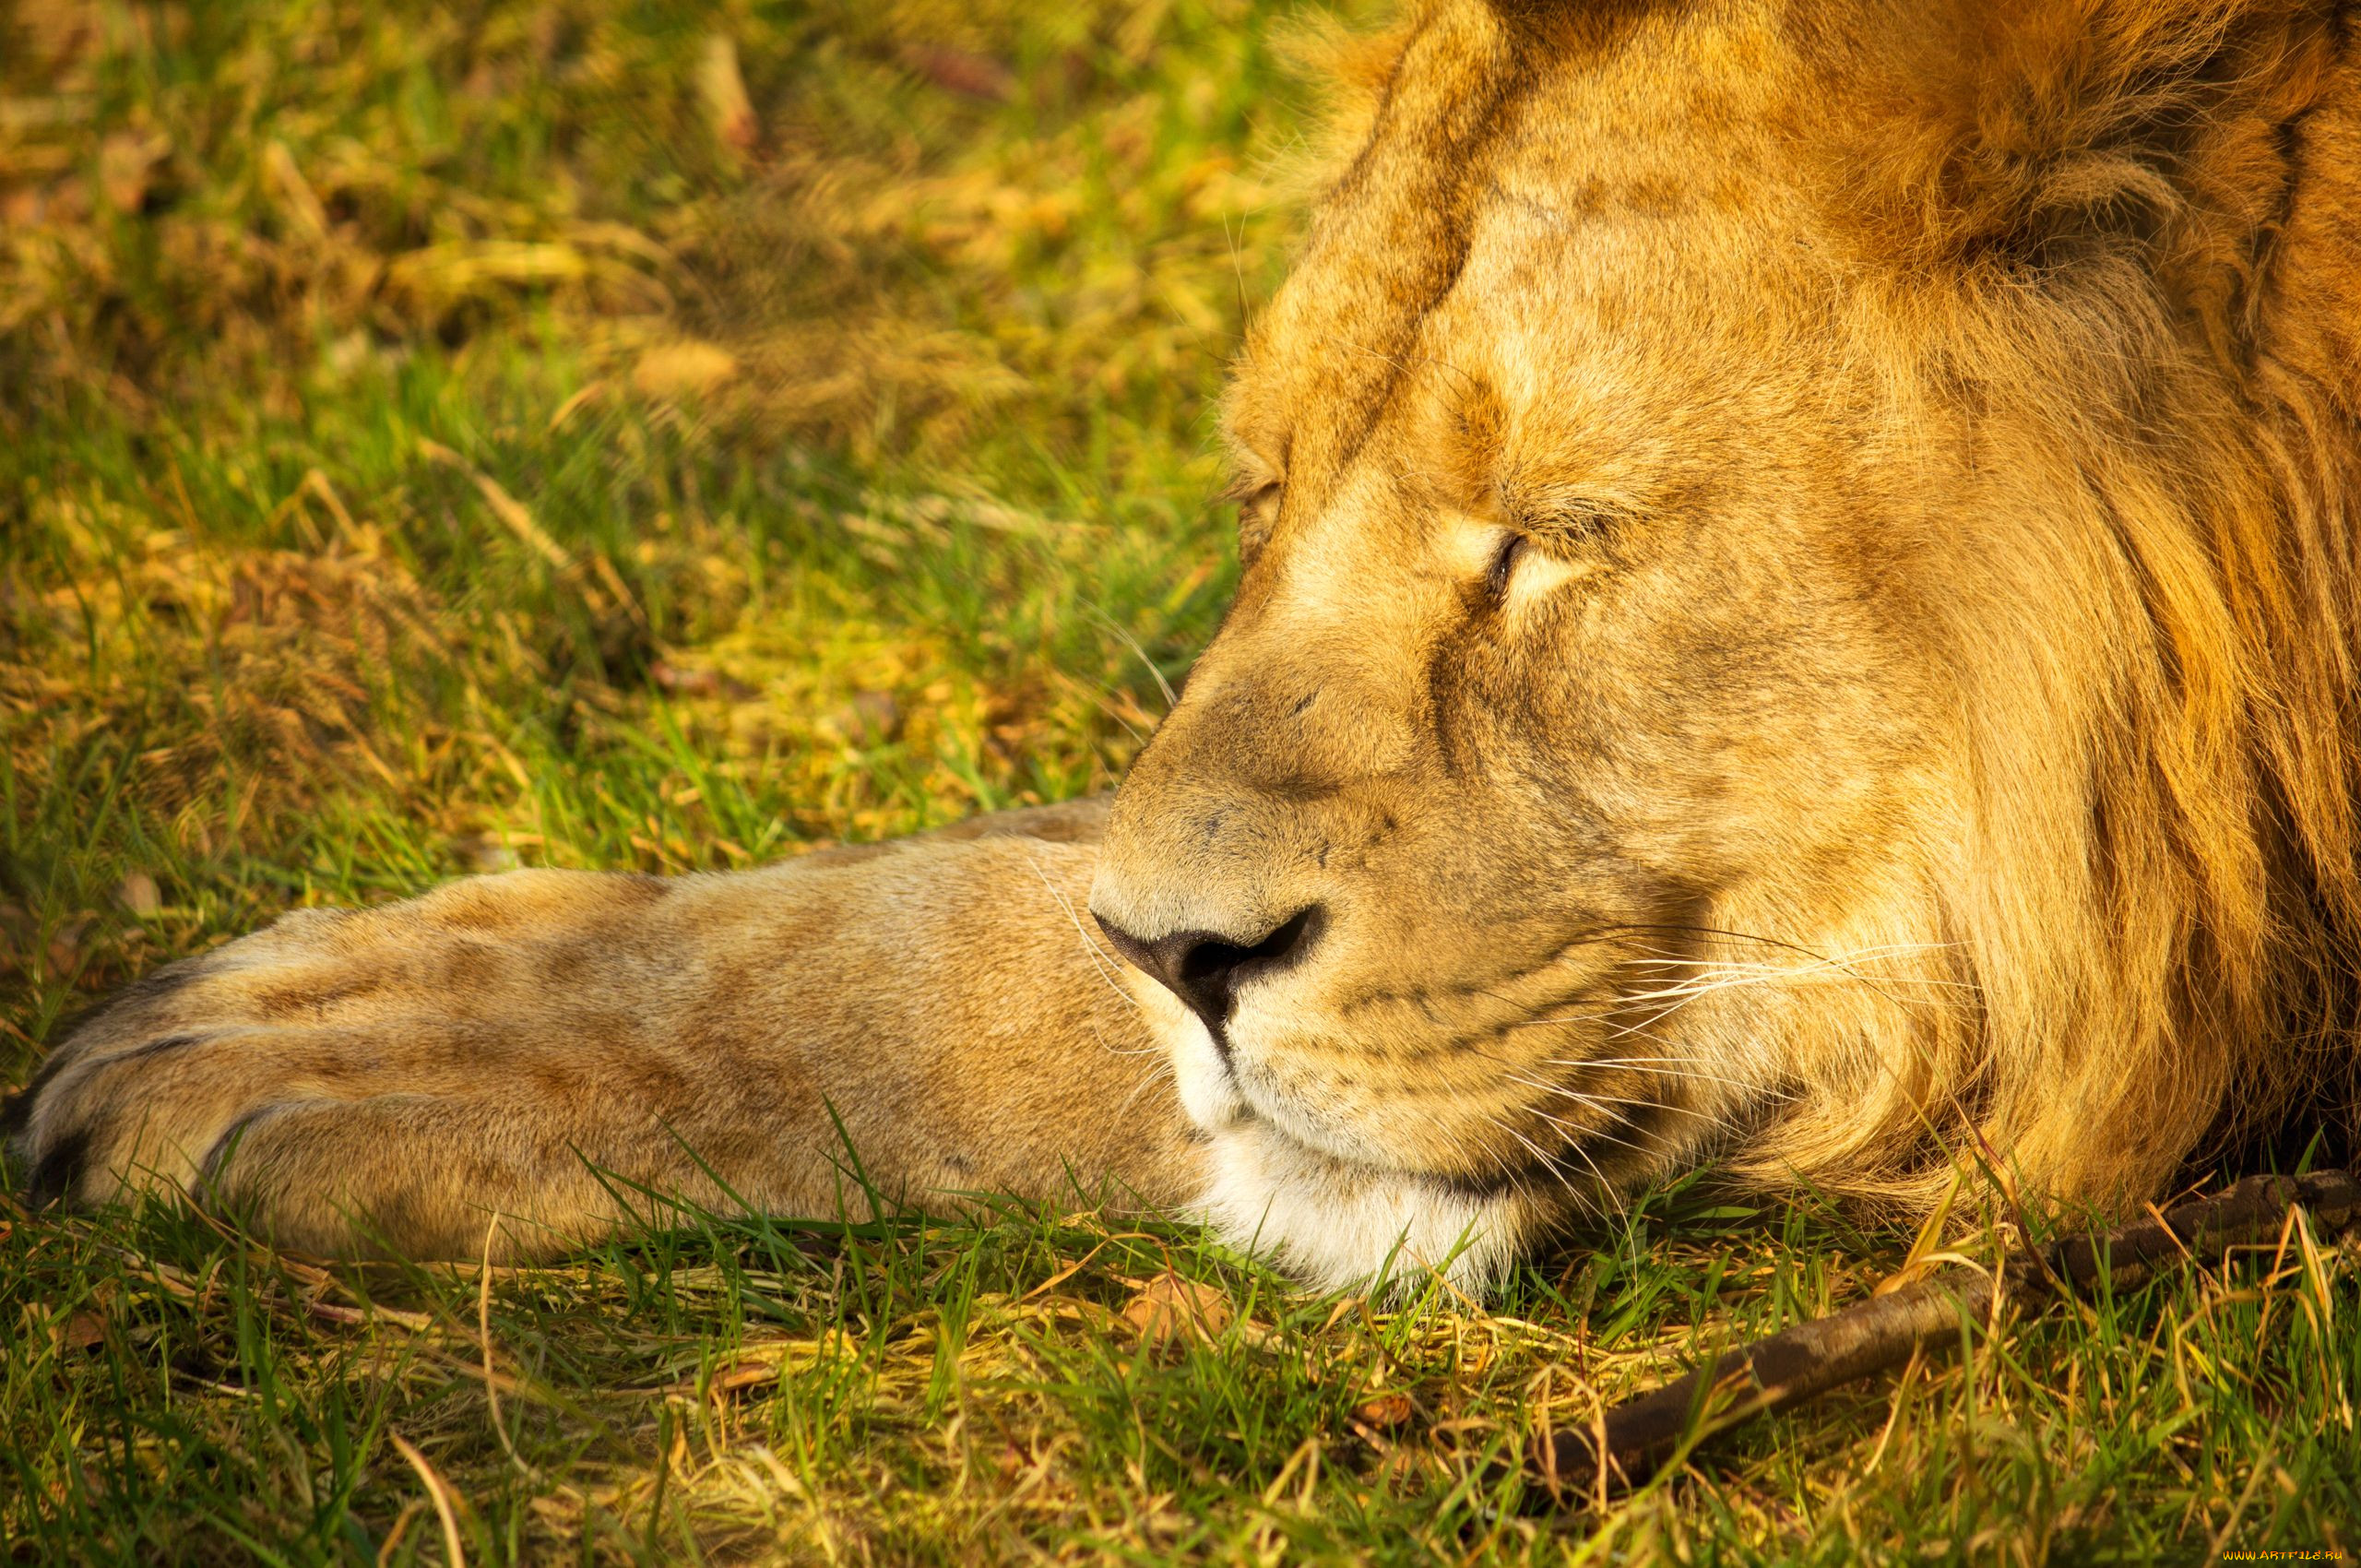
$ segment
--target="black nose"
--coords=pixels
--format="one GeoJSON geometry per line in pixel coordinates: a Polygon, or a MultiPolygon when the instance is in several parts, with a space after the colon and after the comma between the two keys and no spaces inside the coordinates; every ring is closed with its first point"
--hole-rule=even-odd
{"type": "Polygon", "coordinates": [[[1185,931],[1153,940],[1144,939],[1094,914],[1102,932],[1123,956],[1170,990],[1203,1020],[1218,1042],[1234,1004],[1237,986],[1249,976],[1278,968],[1297,957],[1316,937],[1322,908],[1311,904],[1287,918],[1252,944],[1240,944],[1202,930],[1185,931]]]}

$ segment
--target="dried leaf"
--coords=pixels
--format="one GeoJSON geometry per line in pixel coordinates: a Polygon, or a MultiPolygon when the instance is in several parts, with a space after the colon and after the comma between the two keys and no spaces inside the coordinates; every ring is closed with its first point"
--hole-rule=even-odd
{"type": "Polygon", "coordinates": [[[645,397],[668,397],[705,393],[732,377],[739,368],[736,356],[711,342],[691,339],[656,345],[642,352],[633,369],[631,378],[634,388],[645,397]]]}
{"type": "Polygon", "coordinates": [[[1121,1316],[1149,1343],[1159,1346],[1184,1340],[1208,1342],[1219,1336],[1230,1322],[1234,1312],[1227,1296],[1218,1289],[1168,1272],[1155,1277],[1126,1303],[1121,1316]]]}
{"type": "Polygon", "coordinates": [[[862,748],[885,744],[900,737],[905,726],[905,719],[898,702],[891,692],[867,691],[855,694],[849,702],[831,716],[830,723],[849,743],[862,748]]]}
{"type": "Polygon", "coordinates": [[[717,138],[726,147],[741,152],[751,150],[760,139],[760,127],[744,83],[735,42],[729,35],[717,33],[706,39],[696,77],[698,90],[717,138]]]}
{"type": "Polygon", "coordinates": [[[908,68],[934,85],[957,95],[990,101],[1002,101],[1013,95],[1017,78],[1008,65],[996,59],[958,49],[910,43],[897,53],[908,68]]]}
{"type": "Polygon", "coordinates": [[[69,921],[55,932],[47,945],[46,956],[52,978],[62,980],[71,978],[80,968],[82,957],[82,939],[92,922],[87,915],[69,921]]]}
{"type": "Polygon", "coordinates": [[[53,1342],[60,1351],[87,1352],[103,1345],[106,1335],[106,1316],[100,1312],[85,1309],[74,1313],[52,1326],[53,1342]]]}
{"type": "Polygon", "coordinates": [[[133,871],[123,878],[116,891],[117,899],[124,909],[135,915],[144,917],[157,913],[163,907],[156,879],[143,871],[133,871]]]}

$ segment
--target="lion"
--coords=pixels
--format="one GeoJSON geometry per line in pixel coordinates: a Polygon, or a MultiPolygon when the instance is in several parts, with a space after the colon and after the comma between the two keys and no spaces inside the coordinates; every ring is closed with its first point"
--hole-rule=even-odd
{"type": "Polygon", "coordinates": [[[43,1202],[179,1189],[308,1253],[528,1258],[585,1244],[664,1198],[789,1214],[1080,1192],[1192,1212],[1323,1286],[1414,1262],[1480,1288],[1546,1235],[1643,1183],[1711,1164],[1731,1181],[1922,1206],[1973,1165],[2058,1202],[2120,1210],[2260,1136],[2350,1126],[2361,1015],[2361,621],[2354,592],[2361,481],[2361,46],[2343,0],[1430,1],[1339,67],[1361,91],[1293,270],[1244,343],[1225,410],[1240,519],[1236,602],[1112,801],[1073,802],[740,873],[658,878],[519,870],[362,911],[310,910],[138,981],[57,1047],[14,1106],[14,1146],[43,1202]]]}

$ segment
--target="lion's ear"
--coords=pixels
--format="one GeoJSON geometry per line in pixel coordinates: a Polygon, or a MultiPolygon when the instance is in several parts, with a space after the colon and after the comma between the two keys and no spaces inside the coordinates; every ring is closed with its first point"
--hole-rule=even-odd
{"type": "Polygon", "coordinates": [[[2337,0],[1892,0],[1816,23],[1836,101],[1857,104],[1862,119],[1845,139],[1852,166],[1839,172],[1858,212],[1887,228],[1885,238],[1924,260],[2046,273],[2140,249],[2150,263],[2192,274],[2248,257],[2285,195],[2284,132],[2318,97],[2344,43],[2337,0]]]}

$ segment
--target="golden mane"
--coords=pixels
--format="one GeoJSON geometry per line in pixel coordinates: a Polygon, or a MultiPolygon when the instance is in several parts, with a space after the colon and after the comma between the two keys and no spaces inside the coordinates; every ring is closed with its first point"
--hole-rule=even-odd
{"type": "MultiPolygon", "coordinates": [[[[2090,811],[2082,863],[2040,868],[2051,896],[1957,910],[1987,1013],[1983,1058],[1955,1088],[1990,1141],[2091,1194],[2153,1189],[2188,1155],[2330,1118],[2351,1130],[2361,956],[2361,630],[2353,603],[2361,474],[2361,72],[2342,6],[2081,4],[1972,6],[1946,19],[1895,6],[1852,36],[1903,41],[1881,54],[1837,40],[1827,53],[1832,77],[1852,73],[1857,145],[1883,155],[1831,179],[1831,223],[1845,225],[1925,335],[1899,350],[1940,357],[1931,373],[1969,393],[1996,443],[2044,442],[2063,457],[2013,458],[2064,482],[2039,502],[2108,547],[2102,562],[2133,595],[2086,738],[2090,811]],[[2070,974],[2088,993],[2058,993],[2070,974]]],[[[2010,731],[1991,733],[1986,813],[2007,819],[2010,731]]]]}
{"type": "MultiPolygon", "coordinates": [[[[2025,822],[2012,790],[2033,725],[2007,700],[1979,713],[1975,873],[1940,896],[1962,1004],[1916,1022],[1925,1069],[1914,1081],[1866,1085],[1861,1099],[1789,1115],[1737,1157],[1741,1171],[1916,1203],[1937,1193],[1959,1158],[1994,1155],[2044,1171],[2053,1190],[2106,1202],[2154,1191],[2192,1157],[2255,1158],[2257,1139],[2353,1134],[2361,1024],[2361,621],[2354,604],[2361,486],[2361,55],[2344,4],[2020,3],[1797,7],[1779,24],[1802,65],[1795,146],[1835,150],[1811,171],[1828,232],[1884,298],[1893,369],[1970,410],[1981,449],[2045,481],[2027,495],[2017,570],[2081,572],[2094,599],[2119,605],[2107,639],[2063,659],[2098,689],[2048,697],[2082,714],[2074,755],[2037,762],[2084,770],[2086,814],[2074,825],[2025,822]]],[[[1459,101],[1516,92],[1536,50],[1572,56],[1633,46],[1681,6],[1500,0],[1491,8],[1512,47],[1418,48],[1420,36],[1465,28],[1453,6],[1427,6],[1352,62],[1342,119],[1357,142],[1394,97],[1459,101]],[[1438,57],[1470,79],[1432,80],[1438,57]]],[[[1953,624],[1947,632],[1996,663],[2024,659],[2018,628],[1953,624]]]]}

